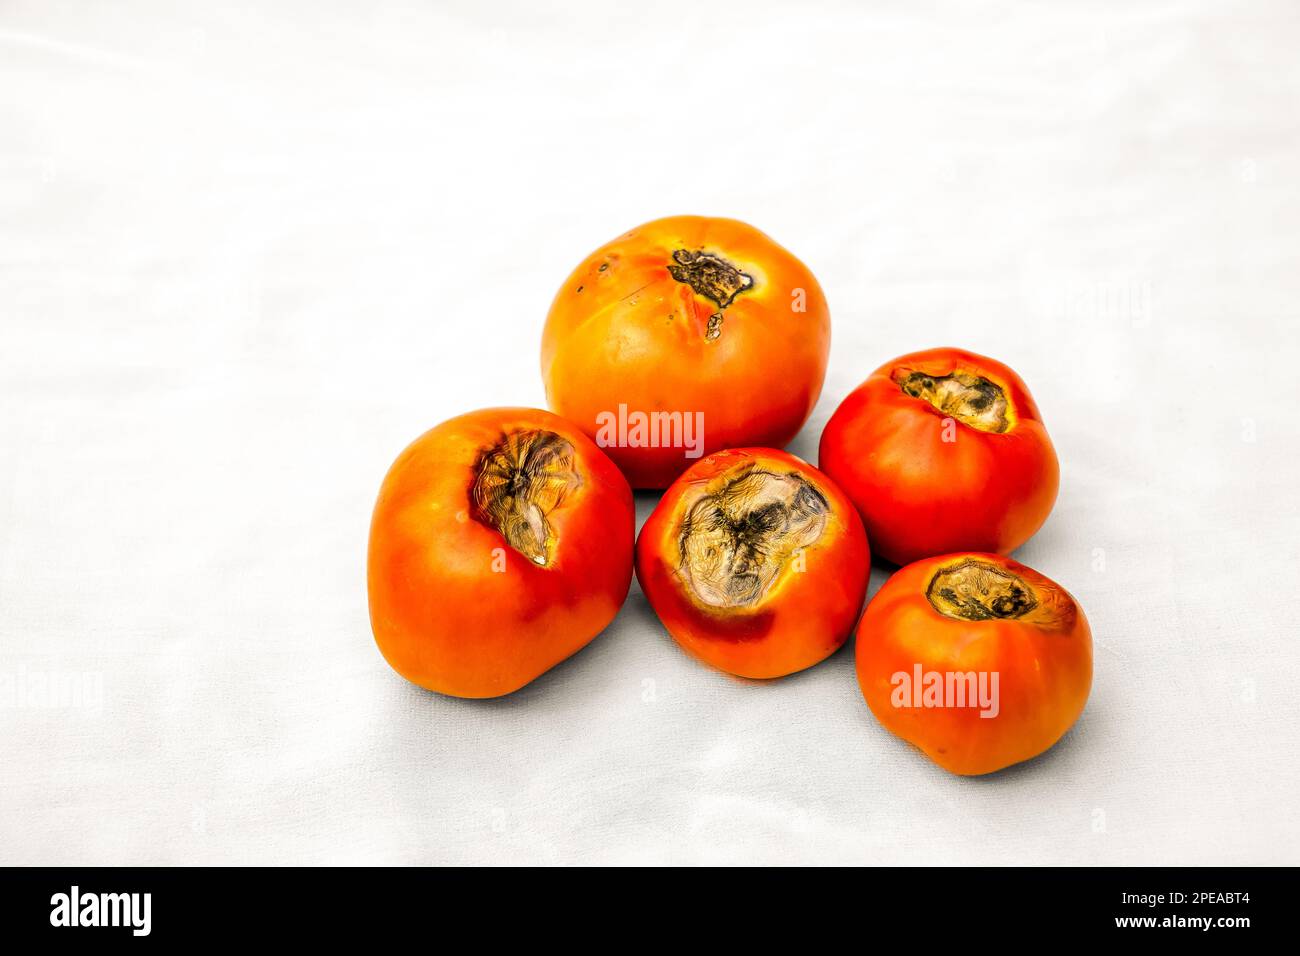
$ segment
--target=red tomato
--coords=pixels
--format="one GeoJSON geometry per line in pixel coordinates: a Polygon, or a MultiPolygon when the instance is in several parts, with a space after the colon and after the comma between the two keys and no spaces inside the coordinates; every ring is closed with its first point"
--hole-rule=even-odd
{"type": "Polygon", "coordinates": [[[635,515],[631,489],[615,465],[576,426],[544,410],[494,407],[453,418],[422,435],[399,456],[383,482],[371,524],[368,569],[370,616],[375,639],[386,660],[402,677],[431,690],[467,698],[495,697],[515,691],[583,647],[614,619],[631,583],[635,515]]]}
{"type": "Polygon", "coordinates": [[[699,457],[722,449],[749,446],[784,446],[798,433],[820,396],[830,343],[830,317],[825,297],[808,267],[758,229],[731,219],[676,215],[641,225],[596,250],[577,266],[556,295],[545,324],[540,357],[549,407],[581,427],[619,465],[635,488],[665,488],[699,457]]]}
{"type": "Polygon", "coordinates": [[[871,564],[866,537],[852,504],[826,476],[787,452],[764,448],[726,450],[700,460],[672,484],[644,526],[637,542],[636,570],[644,592],[673,638],[692,655],[719,669],[748,678],[776,678],[814,665],[842,646],[861,609],[871,564]]]}
{"type": "Polygon", "coordinates": [[[916,746],[943,768],[962,775],[986,774],[1035,756],[1050,748],[1075,722],[1085,706],[1092,679],[1092,643],[1088,622],[1069,592],[1034,570],[997,554],[963,553],[921,560],[898,570],[873,597],[857,629],[857,672],[861,690],[872,712],[887,729],[916,746]]]}
{"type": "Polygon", "coordinates": [[[902,356],[882,366],[842,402],[823,431],[818,465],[842,487],[860,510],[874,552],[899,565],[927,556],[965,550],[1007,553],[1024,543],[1046,521],[1060,485],[1057,457],[1033,399],[1020,376],[1000,362],[960,349],[938,348],[902,356]]]}

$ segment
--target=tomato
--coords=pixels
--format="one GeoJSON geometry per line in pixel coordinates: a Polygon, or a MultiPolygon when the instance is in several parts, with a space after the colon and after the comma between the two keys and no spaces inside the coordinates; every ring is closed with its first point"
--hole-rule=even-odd
{"type": "Polygon", "coordinates": [[[781,447],[790,441],[807,419],[821,392],[830,342],[829,312],[822,290],[809,270],[794,256],[752,226],[730,219],[678,216],[644,224],[596,250],[575,269],[554,298],[543,333],[541,364],[549,408],[574,422],[601,445],[637,488],[664,488],[698,458],[721,449],[756,445],[781,447]]]}
{"type": "Polygon", "coordinates": [[[870,568],[870,554],[861,522],[848,498],[824,475],[792,455],[774,449],[748,448],[718,452],[694,464],[668,489],[642,529],[637,542],[636,571],[642,589],[674,640],[699,659],[729,673],[750,678],[773,678],[811,667],[843,645],[861,609],[870,568]]]}
{"type": "Polygon", "coordinates": [[[920,560],[897,571],[872,599],[857,629],[856,663],[860,688],[872,712],[888,730],[918,747],[936,763],[955,774],[986,774],[1031,758],[1050,748],[1073,724],[1085,706],[1093,677],[1091,635],[1086,617],[1068,592],[1041,574],[1006,557],[990,553],[960,553],[920,560]]]}
{"type": "Polygon", "coordinates": [[[859,509],[875,553],[899,565],[927,556],[965,550],[1009,553],[1038,531],[1052,509],[1060,482],[1057,457],[1033,399],[1019,375],[998,361],[959,349],[938,348],[902,356],[882,366],[842,402],[825,427],[820,442],[819,466],[843,488],[859,509]]]}
{"type": "Polygon", "coordinates": [[[546,411],[522,408],[492,408],[452,418],[422,435],[399,456],[384,480],[373,515],[369,545],[368,584],[372,630],[382,654],[399,674],[422,687],[458,697],[494,697],[515,691],[589,643],[615,617],[630,587],[636,519],[631,489],[615,465],[577,427],[546,411]]]}

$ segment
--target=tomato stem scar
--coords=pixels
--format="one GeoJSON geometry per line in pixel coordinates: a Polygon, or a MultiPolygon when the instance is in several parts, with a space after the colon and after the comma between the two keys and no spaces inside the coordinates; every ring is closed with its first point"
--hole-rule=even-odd
{"type": "Polygon", "coordinates": [[[555,539],[547,516],[562,504],[566,497],[583,484],[575,466],[575,450],[568,440],[553,432],[541,430],[521,430],[503,436],[499,442],[481,450],[474,468],[475,478],[471,493],[476,519],[497,530],[510,546],[538,565],[549,565],[553,557],[555,539]]]}
{"type": "Polygon", "coordinates": [[[752,461],[713,481],[682,519],[678,534],[680,561],[679,571],[699,600],[713,607],[736,607],[754,604],[769,590],[796,550],[813,545],[824,532],[830,508],[823,493],[798,473],[778,474],[758,468],[752,461]]]}
{"type": "Polygon", "coordinates": [[[963,371],[956,371],[946,376],[934,376],[900,367],[893,372],[892,378],[907,395],[927,402],[943,415],[952,417],[978,430],[994,433],[1003,433],[1011,427],[1006,396],[1001,386],[983,377],[963,371]]]}
{"type": "Polygon", "coordinates": [[[927,589],[927,598],[936,611],[950,618],[973,621],[1020,618],[1037,608],[1040,602],[1034,590],[1022,577],[988,562],[972,558],[936,571],[927,589]]]}
{"type": "Polygon", "coordinates": [[[666,267],[674,280],[689,285],[696,294],[706,297],[718,306],[719,310],[709,317],[705,333],[705,339],[713,340],[719,337],[725,309],[735,300],[736,296],[751,289],[754,283],[753,278],[739,270],[736,266],[719,256],[701,251],[678,249],[672,255],[674,262],[666,267]]]}

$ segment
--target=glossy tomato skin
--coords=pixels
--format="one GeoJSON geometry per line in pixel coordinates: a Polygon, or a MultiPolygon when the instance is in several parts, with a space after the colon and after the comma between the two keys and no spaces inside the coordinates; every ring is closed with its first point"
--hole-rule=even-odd
{"type": "Polygon", "coordinates": [[[672,637],[684,650],[705,663],[741,678],[764,679],[780,677],[813,666],[842,647],[862,607],[870,570],[870,554],[866,536],[852,503],[828,478],[806,463],[787,452],[764,448],[746,448],[721,451],[696,463],[670,487],[644,525],[637,540],[636,573],[644,593],[672,637]],[[819,540],[802,550],[802,571],[786,566],[763,598],[746,607],[712,607],[701,601],[683,576],[680,537],[684,518],[695,501],[738,468],[759,467],[780,475],[797,474],[815,486],[828,504],[827,521],[819,540]]]}
{"type": "Polygon", "coordinates": [[[821,392],[830,344],[830,317],[823,291],[810,271],[793,255],[755,228],[732,219],[680,216],[649,222],[602,246],[580,263],[557,293],[547,319],[542,341],[541,364],[549,407],[597,438],[603,416],[617,414],[622,405],[631,413],[677,412],[703,415],[704,441],[692,460],[680,448],[601,444],[636,488],[665,488],[698,457],[726,448],[758,445],[780,447],[789,442],[807,419],[821,392]],[[724,306],[672,274],[682,266],[674,256],[683,253],[716,256],[738,269],[750,283],[724,306]]]}
{"type": "Polygon", "coordinates": [[[1059,485],[1059,463],[1035,402],[1018,374],[998,361],[960,349],[938,348],[905,355],[880,367],[840,404],[823,431],[818,465],[839,484],[858,506],[876,554],[900,566],[923,557],[963,550],[1009,553],[1030,538],[1044,523],[1056,499],[1059,485]],[[903,367],[939,377],[966,370],[1002,386],[1015,421],[1004,433],[985,432],[943,414],[925,400],[907,395],[893,378],[903,367]]]}
{"type": "Polygon", "coordinates": [[[383,482],[374,511],[369,542],[368,583],[371,626],[382,655],[399,674],[424,688],[459,697],[487,699],[515,691],[586,645],[611,622],[626,597],[632,574],[635,515],[631,489],[615,465],[578,428],[547,411],[523,408],[492,408],[469,413],[442,423],[415,440],[395,461],[383,482]],[[570,441],[579,485],[548,517],[555,544],[549,566],[540,566],[511,546],[500,532],[477,516],[471,498],[480,454],[508,433],[541,429],[570,441]]]}
{"type": "Polygon", "coordinates": [[[1049,749],[1073,725],[1084,709],[1092,681],[1092,639],[1087,619],[1071,595],[1045,576],[1004,556],[990,553],[962,553],[923,559],[898,570],[872,598],[856,630],[856,665],[860,688],[873,714],[889,731],[918,747],[939,766],[960,775],[984,775],[1029,759],[1049,749]],[[1036,619],[961,620],[942,615],[926,596],[935,573],[973,558],[991,563],[1028,580],[1040,602],[1036,619]],[[921,673],[998,673],[996,717],[981,717],[979,707],[899,706],[900,673],[915,676],[919,665],[921,673]]]}

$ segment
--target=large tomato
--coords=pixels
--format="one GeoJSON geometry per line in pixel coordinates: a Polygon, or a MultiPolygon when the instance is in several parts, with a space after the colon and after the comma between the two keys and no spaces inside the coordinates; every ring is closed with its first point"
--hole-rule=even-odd
{"type": "Polygon", "coordinates": [[[637,488],[664,488],[698,457],[729,447],[786,445],[805,422],[820,394],[831,340],[827,301],[813,275],[797,258],[755,228],[731,219],[681,216],[648,222],[596,250],[575,269],[554,298],[542,338],[541,365],[549,406],[598,441],[637,488]]]}
{"type": "Polygon", "coordinates": [[[935,763],[959,775],[985,774],[1028,759],[1050,748],[1075,722],[1085,706],[1092,679],[1092,643],[1088,620],[1069,593],[1041,574],[1006,557],[987,553],[960,553],[920,560],[897,571],[872,599],[858,626],[856,644],[857,671],[860,688],[872,712],[887,729],[923,750],[935,763]]]}
{"type": "Polygon", "coordinates": [[[469,413],[445,422],[422,435],[399,456],[382,483],[370,532],[368,577],[371,623],[378,646],[390,665],[403,677],[426,688],[459,697],[494,697],[515,691],[589,643],[614,618],[626,596],[631,581],[635,519],[631,489],[615,465],[577,427],[546,411],[522,408],[495,408],[469,413]]]}
{"type": "Polygon", "coordinates": [[[1009,553],[1033,535],[1045,521],[1056,499],[1059,482],[1058,460],[1034,401],[1020,376],[999,361],[958,349],[938,348],[902,356],[882,366],[840,404],[823,431],[818,465],[840,485],[859,508],[875,553],[899,565],[927,556],[965,550],[1009,553]]]}
{"type": "Polygon", "coordinates": [[[853,505],[827,477],[792,455],[774,449],[750,448],[721,451],[695,464],[669,488],[643,527],[637,542],[637,576],[644,592],[673,638],[692,655],[725,671],[748,678],[775,678],[812,666],[837,650],[846,641],[863,603],[870,567],[867,539],[853,505]]]}

